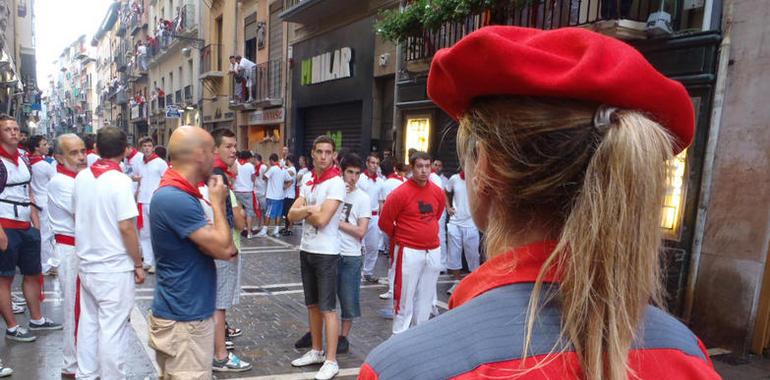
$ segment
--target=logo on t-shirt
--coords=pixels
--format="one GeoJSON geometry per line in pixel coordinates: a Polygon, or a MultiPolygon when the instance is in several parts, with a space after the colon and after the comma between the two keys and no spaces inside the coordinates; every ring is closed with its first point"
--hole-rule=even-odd
{"type": "Polygon", "coordinates": [[[353,205],[350,203],[344,203],[342,206],[342,210],[341,214],[342,218],[340,220],[348,222],[352,209],[353,205]]]}
{"type": "Polygon", "coordinates": [[[425,203],[422,201],[418,201],[418,209],[420,213],[424,216],[427,214],[433,214],[433,208],[431,204],[429,203],[425,203]]]}

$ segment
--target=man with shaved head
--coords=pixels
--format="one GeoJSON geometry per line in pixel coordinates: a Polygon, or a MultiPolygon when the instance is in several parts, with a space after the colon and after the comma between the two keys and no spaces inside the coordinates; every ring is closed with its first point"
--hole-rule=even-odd
{"type": "Polygon", "coordinates": [[[210,379],[212,374],[212,358],[214,354],[214,320],[216,289],[216,271],[214,259],[227,260],[234,258],[237,253],[227,219],[225,201],[230,196],[221,176],[211,175],[216,153],[214,140],[209,133],[199,127],[181,126],[172,133],[168,146],[172,164],[161,179],[160,186],[152,197],[150,222],[152,245],[156,255],[157,285],[149,320],[150,338],[149,345],[155,350],[161,378],[210,379]],[[208,180],[208,202],[204,198],[196,184],[208,180]],[[204,205],[211,208],[213,217],[210,222],[204,211],[204,205]]]}
{"type": "Polygon", "coordinates": [[[54,237],[54,257],[59,260],[58,278],[62,295],[64,338],[62,375],[66,377],[74,377],[77,367],[75,340],[75,330],[79,316],[77,312],[76,301],[79,293],[78,280],[78,268],[79,260],[75,251],[75,225],[73,199],[76,174],[86,168],[86,149],[84,143],[76,134],[63,134],[56,139],[54,154],[57,162],[55,174],[48,184],[48,199],[47,204],[48,218],[54,237]]]}

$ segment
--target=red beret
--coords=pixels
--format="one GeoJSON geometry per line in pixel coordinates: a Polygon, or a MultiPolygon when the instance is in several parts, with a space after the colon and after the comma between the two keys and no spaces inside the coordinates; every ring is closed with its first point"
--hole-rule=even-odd
{"type": "Polygon", "coordinates": [[[428,78],[427,91],[432,101],[455,119],[460,118],[476,97],[492,95],[512,95],[566,98],[590,101],[620,108],[640,110],[651,116],[677,138],[676,154],[691,143],[694,132],[694,111],[689,95],[681,84],[662,75],[634,48],[619,40],[580,28],[565,28],[547,31],[536,29],[506,26],[491,26],[482,28],[464,37],[452,47],[439,50],[433,59],[428,78]]]}

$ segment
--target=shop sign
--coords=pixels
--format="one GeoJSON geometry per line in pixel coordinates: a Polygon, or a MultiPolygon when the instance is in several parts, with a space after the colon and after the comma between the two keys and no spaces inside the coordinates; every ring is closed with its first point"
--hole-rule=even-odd
{"type": "Polygon", "coordinates": [[[347,78],[352,76],[351,64],[352,58],[352,49],[349,47],[344,47],[331,52],[327,52],[301,61],[301,85],[306,86],[339,79],[347,78]]]}
{"type": "Polygon", "coordinates": [[[180,119],[182,116],[182,110],[178,107],[174,105],[170,105],[166,107],[165,116],[166,119],[180,119]]]}
{"type": "Polygon", "coordinates": [[[342,146],[342,131],[338,130],[336,131],[327,131],[326,135],[335,141],[335,145],[337,150],[339,150],[342,146]]]}
{"type": "Polygon", "coordinates": [[[283,107],[278,108],[252,111],[247,114],[245,122],[248,125],[271,124],[278,124],[284,122],[285,115],[285,111],[283,107]]]}

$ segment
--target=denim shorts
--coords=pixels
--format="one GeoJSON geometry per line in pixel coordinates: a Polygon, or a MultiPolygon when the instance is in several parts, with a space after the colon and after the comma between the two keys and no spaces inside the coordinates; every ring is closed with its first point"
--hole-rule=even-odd
{"type": "Polygon", "coordinates": [[[337,295],[340,303],[341,315],[341,320],[350,320],[361,316],[360,305],[360,292],[362,261],[362,256],[347,256],[341,255],[338,268],[337,295]]]}
{"type": "Polygon", "coordinates": [[[301,275],[304,293],[305,302],[307,306],[317,305],[322,312],[335,312],[336,308],[337,274],[340,257],[339,255],[333,255],[309,253],[304,251],[300,251],[301,275]]]}
{"type": "Polygon", "coordinates": [[[267,212],[266,210],[267,217],[273,219],[282,217],[283,205],[283,199],[277,200],[267,198],[267,212]]]}
{"type": "Polygon", "coordinates": [[[8,240],[8,248],[4,251],[0,251],[0,276],[5,277],[11,277],[15,275],[17,265],[21,274],[27,276],[38,275],[42,273],[40,250],[41,252],[41,240],[39,230],[35,228],[31,227],[27,229],[20,229],[6,228],[5,230],[8,240]]]}

